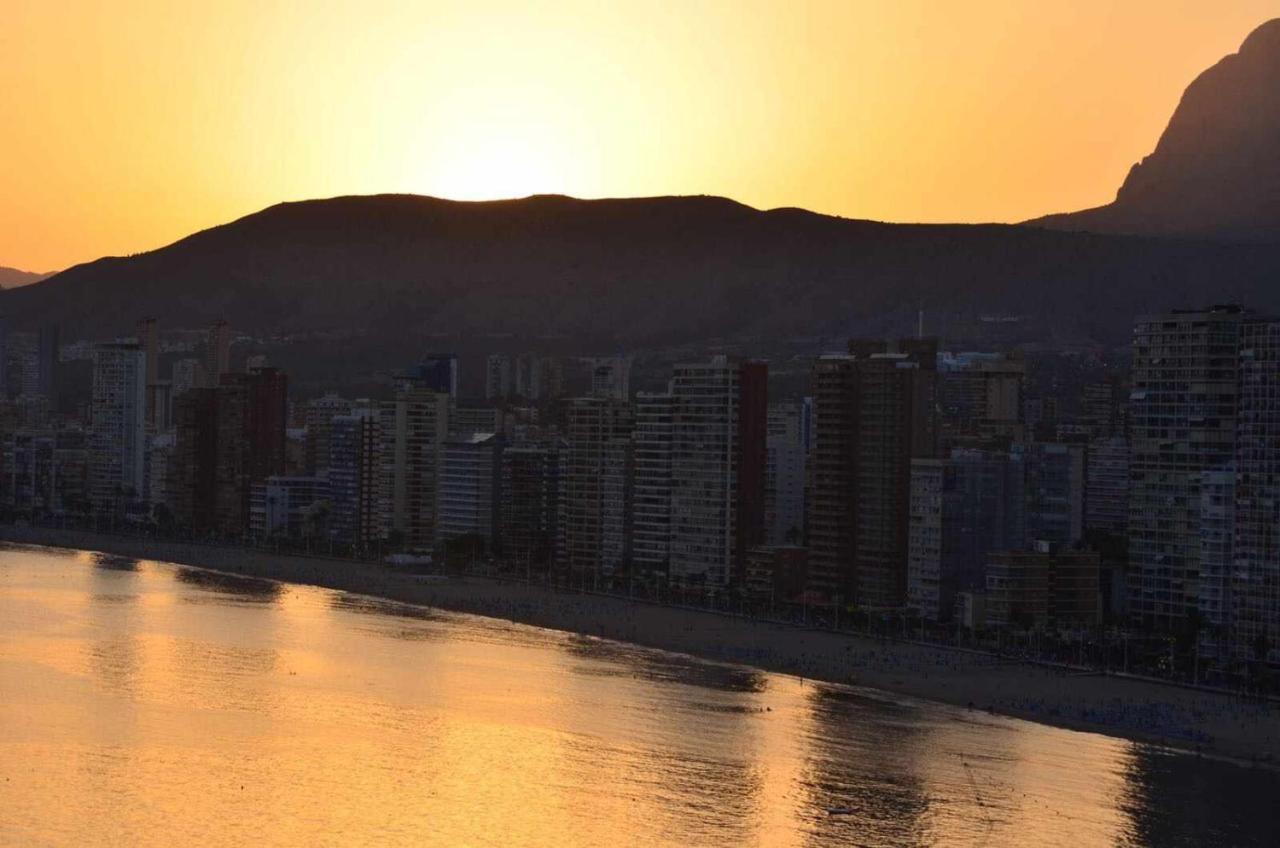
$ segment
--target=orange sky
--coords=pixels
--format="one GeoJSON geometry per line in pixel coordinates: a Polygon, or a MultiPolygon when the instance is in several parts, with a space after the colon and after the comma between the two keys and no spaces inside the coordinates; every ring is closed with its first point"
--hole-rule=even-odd
{"type": "Polygon", "coordinates": [[[1186,84],[1280,10],[1280,2],[921,0],[590,2],[551,0],[536,3],[232,0],[187,4],[141,0],[0,0],[0,264],[45,271],[98,257],[143,251],[282,200],[391,190],[476,199],[553,191],[587,197],[713,192],[761,207],[792,205],[840,215],[900,221],[1008,221],[1107,202],[1133,162],[1150,151],[1186,84]]]}

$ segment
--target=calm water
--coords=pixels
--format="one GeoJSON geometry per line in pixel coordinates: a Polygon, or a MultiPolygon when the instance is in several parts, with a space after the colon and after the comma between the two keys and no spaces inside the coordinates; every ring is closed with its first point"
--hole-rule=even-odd
{"type": "Polygon", "coordinates": [[[231,577],[171,565],[91,555],[0,549],[0,843],[7,845],[689,845],[702,844],[817,845],[1270,845],[1280,841],[1272,805],[1280,792],[1277,775],[1162,753],[1122,741],[686,660],[662,653],[327,591],[231,577]]]}

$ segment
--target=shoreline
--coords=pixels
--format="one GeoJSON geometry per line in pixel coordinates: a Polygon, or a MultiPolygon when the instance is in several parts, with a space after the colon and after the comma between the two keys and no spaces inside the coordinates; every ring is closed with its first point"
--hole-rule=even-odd
{"type": "Polygon", "coordinates": [[[377,564],[197,544],[99,535],[86,531],[0,526],[0,542],[90,551],[214,570],[230,574],[319,587],[628,643],[702,659],[835,684],[862,687],[1082,732],[1091,732],[1246,765],[1275,768],[1280,762],[1280,707],[1231,695],[1128,677],[1100,674],[1081,675],[970,650],[875,639],[605,595],[585,594],[495,578],[464,576],[422,581],[417,575],[393,571],[377,564]]]}

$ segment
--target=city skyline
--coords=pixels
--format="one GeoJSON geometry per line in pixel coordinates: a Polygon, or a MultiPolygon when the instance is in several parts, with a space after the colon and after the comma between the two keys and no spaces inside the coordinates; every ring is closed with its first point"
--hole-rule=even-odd
{"type": "Polygon", "coordinates": [[[493,845],[1042,846],[1280,845],[1280,570],[1280,1],[1109,0],[657,0],[651,3],[395,0],[18,3],[0,18],[0,516],[0,845],[493,845]]]}
{"type": "Polygon", "coordinates": [[[253,16],[237,3],[204,10],[108,9],[87,2],[73,12],[20,4],[2,38],[8,58],[0,80],[16,101],[2,118],[0,173],[9,189],[0,201],[0,264],[45,272],[103,256],[137,253],[281,201],[353,193],[410,192],[461,199],[485,199],[549,192],[588,197],[718,193],[761,208],[797,206],[843,216],[894,221],[1012,221],[1109,202],[1129,167],[1150,153],[1184,87],[1274,11],[1270,3],[1250,2],[1210,11],[1201,4],[1078,4],[1053,11],[1028,2],[811,4],[796,15],[774,7],[685,6],[595,12],[568,2],[536,13],[509,8],[482,13],[436,6],[335,7],[300,19],[282,10],[253,16]],[[47,59],[58,46],[73,50],[76,61],[54,67],[47,59]]]}

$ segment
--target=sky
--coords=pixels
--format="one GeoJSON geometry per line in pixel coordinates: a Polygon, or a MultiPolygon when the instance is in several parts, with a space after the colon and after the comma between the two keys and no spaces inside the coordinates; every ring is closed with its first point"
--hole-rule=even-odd
{"type": "Polygon", "coordinates": [[[761,208],[796,206],[836,215],[894,221],[1015,221],[1109,202],[1132,164],[1151,151],[1186,85],[1280,10],[1280,0],[1071,0],[731,0],[436,2],[429,0],[221,0],[206,3],[145,0],[0,0],[0,264],[45,272],[96,258],[145,251],[281,201],[359,193],[408,192],[471,200],[560,192],[581,197],[718,194],[761,208]]]}

